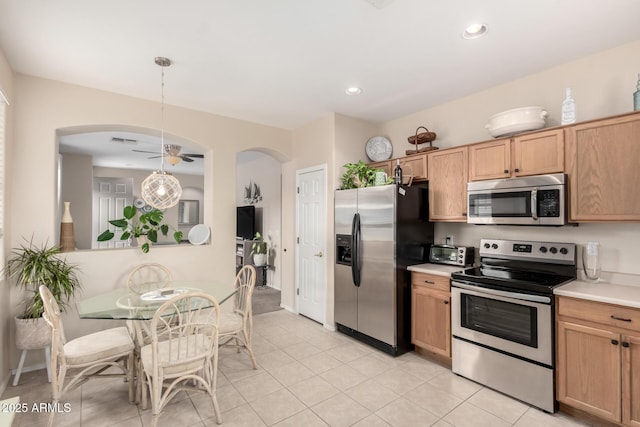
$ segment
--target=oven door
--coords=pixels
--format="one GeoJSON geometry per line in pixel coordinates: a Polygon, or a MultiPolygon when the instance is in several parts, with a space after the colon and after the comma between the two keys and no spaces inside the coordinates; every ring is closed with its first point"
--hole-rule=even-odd
{"type": "Polygon", "coordinates": [[[522,294],[489,289],[453,281],[451,290],[452,298],[452,333],[454,337],[494,349],[500,352],[518,356],[550,367],[554,366],[552,341],[553,337],[553,309],[550,297],[522,294]]]}

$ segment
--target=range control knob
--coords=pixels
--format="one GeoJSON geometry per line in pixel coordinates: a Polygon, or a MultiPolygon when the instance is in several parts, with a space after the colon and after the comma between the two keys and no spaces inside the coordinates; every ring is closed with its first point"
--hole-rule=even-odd
{"type": "Polygon", "coordinates": [[[484,248],[488,249],[490,248],[490,244],[489,243],[485,243],[484,246],[484,248]]]}
{"type": "Polygon", "coordinates": [[[557,249],[556,247],[552,247],[549,249],[552,254],[556,254],[557,253],[557,249]]]}
{"type": "Polygon", "coordinates": [[[560,253],[564,255],[566,255],[568,252],[569,251],[565,248],[563,246],[560,250],[560,253]]]}
{"type": "Polygon", "coordinates": [[[543,246],[541,246],[539,250],[541,251],[539,252],[546,253],[547,251],[547,247],[543,246]]]}
{"type": "Polygon", "coordinates": [[[495,243],[491,245],[492,249],[498,249],[498,245],[495,243]]]}

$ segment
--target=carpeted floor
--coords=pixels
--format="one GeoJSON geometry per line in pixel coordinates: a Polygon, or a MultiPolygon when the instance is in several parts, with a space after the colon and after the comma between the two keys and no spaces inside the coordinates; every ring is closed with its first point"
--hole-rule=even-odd
{"type": "Polygon", "coordinates": [[[266,286],[256,286],[253,293],[252,302],[252,311],[253,315],[256,315],[275,311],[283,309],[280,305],[281,301],[281,292],[273,288],[266,286]]]}

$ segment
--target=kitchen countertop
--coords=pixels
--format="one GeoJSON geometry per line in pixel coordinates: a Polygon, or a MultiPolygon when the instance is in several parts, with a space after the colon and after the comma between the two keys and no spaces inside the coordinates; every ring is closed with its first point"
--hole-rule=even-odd
{"type": "Polygon", "coordinates": [[[593,283],[580,280],[576,280],[567,284],[554,289],[554,294],[564,296],[594,301],[619,305],[637,308],[640,308],[640,286],[614,284],[612,283],[593,283]]]}
{"type": "Polygon", "coordinates": [[[465,267],[437,264],[427,263],[422,264],[413,265],[406,268],[410,271],[414,271],[424,273],[450,277],[453,272],[462,271],[465,267]]]}

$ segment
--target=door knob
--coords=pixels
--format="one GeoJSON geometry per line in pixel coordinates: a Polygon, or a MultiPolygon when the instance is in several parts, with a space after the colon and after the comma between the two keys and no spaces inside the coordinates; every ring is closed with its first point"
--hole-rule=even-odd
{"type": "Polygon", "coordinates": [[[323,255],[322,250],[321,252],[314,254],[314,256],[319,257],[323,257],[323,255]]]}

